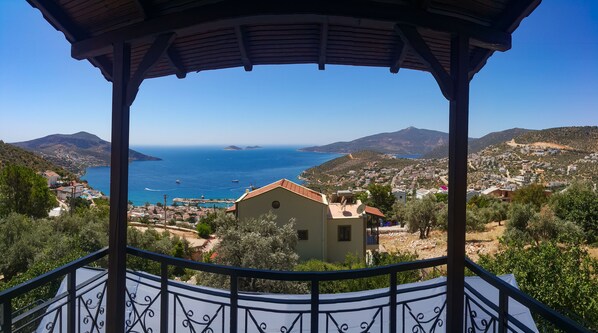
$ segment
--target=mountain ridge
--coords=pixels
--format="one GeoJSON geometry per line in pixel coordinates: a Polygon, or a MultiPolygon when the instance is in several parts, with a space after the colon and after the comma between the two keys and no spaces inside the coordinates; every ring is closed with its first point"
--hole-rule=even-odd
{"type": "MultiPolygon", "coordinates": [[[[468,154],[476,153],[492,145],[495,145],[499,143],[509,141],[528,132],[537,131],[523,128],[512,128],[507,130],[491,132],[479,138],[470,138],[468,142],[468,154]]],[[[443,158],[448,156],[448,143],[438,147],[422,156],[422,158],[443,158]]]]}
{"type": "Polygon", "coordinates": [[[367,150],[382,153],[409,155],[421,155],[433,150],[437,147],[448,143],[448,133],[432,130],[415,128],[411,126],[395,132],[380,133],[363,137],[350,141],[341,141],[332,143],[327,145],[307,147],[299,149],[301,151],[335,153],[350,153],[367,150]]]}
{"type": "MultiPolygon", "coordinates": [[[[95,135],[87,132],[82,131],[72,134],[54,134],[32,140],[13,143],[10,144],[37,154],[50,161],[70,171],[77,173],[82,173],[87,167],[102,166],[110,166],[110,159],[111,143],[102,139],[95,135]]],[[[143,154],[131,149],[129,151],[129,161],[144,161],[161,160],[159,158],[143,154]]]]}

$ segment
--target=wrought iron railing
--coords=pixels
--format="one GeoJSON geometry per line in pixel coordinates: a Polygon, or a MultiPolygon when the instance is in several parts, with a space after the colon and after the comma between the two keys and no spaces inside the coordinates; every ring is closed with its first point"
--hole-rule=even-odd
{"type": "MultiPolygon", "coordinates": [[[[286,272],[230,267],[197,262],[154,253],[134,248],[127,248],[129,255],[159,263],[161,272],[159,276],[146,273],[129,271],[127,275],[126,306],[126,332],[264,332],[268,331],[285,332],[347,332],[353,329],[365,332],[433,332],[443,329],[446,312],[446,281],[440,280],[406,286],[397,285],[397,273],[446,265],[446,257],[350,271],[306,272],[286,272]],[[295,295],[261,294],[239,291],[239,280],[247,278],[302,282],[309,286],[309,294],[295,295]],[[387,275],[389,287],[366,292],[320,295],[320,286],[327,281],[367,278],[387,275]],[[167,279],[170,267],[179,267],[226,276],[230,279],[230,289],[225,290],[196,286],[167,279]],[[414,309],[417,302],[431,302],[435,305],[426,312],[414,309]]],[[[33,332],[105,332],[105,300],[107,275],[105,270],[88,270],[88,276],[84,276],[77,270],[105,256],[108,250],[103,249],[13,288],[0,292],[0,333],[33,332]],[[34,289],[65,276],[63,284],[54,298],[39,303],[16,315],[12,305],[14,299],[34,289]]],[[[509,313],[510,304],[517,302],[565,332],[589,332],[578,324],[554,311],[468,260],[465,266],[497,290],[498,301],[489,299],[469,284],[465,283],[465,322],[467,332],[535,332],[534,328],[530,328],[509,313]]]]}

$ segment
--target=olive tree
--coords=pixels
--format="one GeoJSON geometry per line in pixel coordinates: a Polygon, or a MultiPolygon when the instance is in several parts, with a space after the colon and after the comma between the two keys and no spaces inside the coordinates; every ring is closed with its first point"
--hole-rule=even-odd
{"type": "Polygon", "coordinates": [[[0,170],[0,216],[5,216],[11,213],[18,213],[33,217],[47,217],[49,212],[56,204],[55,198],[47,186],[47,182],[42,176],[38,175],[32,170],[26,167],[15,165],[8,165],[0,170]]]}
{"type": "Polygon", "coordinates": [[[436,225],[437,219],[437,202],[434,195],[428,195],[423,198],[409,201],[406,208],[406,219],[410,232],[414,232],[419,231],[419,238],[424,239],[428,237],[431,229],[436,225]]]}
{"type": "MultiPolygon", "coordinates": [[[[295,250],[298,240],[293,220],[281,226],[277,224],[275,215],[271,213],[254,218],[242,219],[237,221],[235,217],[229,214],[219,214],[214,222],[217,226],[216,234],[220,241],[214,249],[214,253],[211,260],[215,263],[231,266],[271,270],[293,270],[299,258],[295,250]]],[[[240,290],[265,292],[288,291],[290,285],[262,279],[239,279],[239,286],[240,290]]],[[[227,277],[203,273],[198,276],[200,281],[216,287],[226,288],[230,285],[227,277]]]]}

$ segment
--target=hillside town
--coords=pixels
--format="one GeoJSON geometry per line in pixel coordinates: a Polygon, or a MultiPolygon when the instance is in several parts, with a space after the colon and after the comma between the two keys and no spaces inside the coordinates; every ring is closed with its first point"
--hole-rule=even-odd
{"type": "MultiPolygon", "coordinates": [[[[478,194],[490,194],[507,200],[512,192],[523,186],[537,183],[543,185],[548,191],[557,191],[563,189],[574,180],[586,180],[596,183],[598,179],[598,152],[584,152],[562,145],[543,143],[522,144],[510,141],[490,146],[478,152],[469,155],[468,164],[468,198],[478,194]]],[[[339,166],[317,172],[307,171],[302,175],[312,187],[332,190],[351,188],[357,190],[367,189],[370,184],[390,185],[399,200],[404,199],[406,195],[414,195],[419,198],[430,193],[448,193],[448,158],[432,159],[409,159],[404,167],[388,167],[389,160],[402,160],[396,156],[387,154],[379,154],[373,159],[370,154],[362,169],[355,168],[346,170],[339,166]]],[[[353,156],[359,156],[359,154],[349,154],[353,156]]]]}

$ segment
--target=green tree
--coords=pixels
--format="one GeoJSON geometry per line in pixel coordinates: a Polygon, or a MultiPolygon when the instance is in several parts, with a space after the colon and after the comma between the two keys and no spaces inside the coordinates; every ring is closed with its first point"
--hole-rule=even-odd
{"type": "Polygon", "coordinates": [[[509,218],[504,238],[508,243],[522,245],[534,242],[538,244],[545,241],[557,241],[578,244],[583,238],[584,234],[580,227],[568,221],[564,221],[557,217],[551,207],[547,205],[543,206],[539,212],[535,211],[532,205],[513,204],[509,213],[509,218]]]}
{"type": "Polygon", "coordinates": [[[396,201],[396,197],[392,194],[392,190],[390,185],[371,184],[367,187],[370,194],[366,201],[361,200],[366,204],[378,208],[387,216],[391,216],[393,212],[393,205],[396,201]]]}
{"type": "Polygon", "coordinates": [[[196,228],[198,235],[202,238],[206,239],[210,237],[210,235],[213,231],[209,224],[201,222],[202,223],[198,223],[196,228]]]}
{"type": "Polygon", "coordinates": [[[0,257],[0,270],[7,281],[19,273],[26,271],[28,267],[33,261],[35,254],[43,241],[32,236],[35,230],[34,224],[29,217],[13,213],[5,217],[0,219],[0,253],[3,253],[0,257]]]}
{"type": "Polygon", "coordinates": [[[570,221],[580,226],[584,230],[586,241],[590,244],[598,242],[598,193],[593,189],[591,184],[587,183],[573,183],[563,192],[553,195],[551,199],[551,204],[556,216],[564,220],[570,221]]]}
{"type": "MultiPolygon", "coordinates": [[[[582,321],[590,330],[598,330],[598,275],[598,261],[594,259],[584,250],[577,246],[562,247],[553,242],[544,242],[530,247],[516,246],[510,246],[493,257],[482,255],[478,263],[483,267],[495,274],[514,274],[520,289],[524,292],[562,313],[578,321],[582,321]]],[[[542,326],[543,322],[537,322],[542,326]]]]}
{"type": "Polygon", "coordinates": [[[23,166],[11,165],[6,165],[0,172],[0,216],[5,216],[12,212],[34,217],[47,217],[49,210],[55,206],[56,202],[55,198],[47,186],[47,182],[42,176],[38,175],[32,170],[23,166]]]}
{"type": "MultiPolygon", "coordinates": [[[[220,241],[214,250],[216,254],[214,262],[220,264],[239,267],[254,268],[272,270],[292,270],[298,262],[298,256],[295,249],[298,240],[293,219],[280,227],[276,222],[276,215],[269,213],[255,218],[243,219],[238,221],[229,214],[219,214],[215,222],[218,226],[216,233],[220,241]]],[[[287,291],[291,284],[261,279],[240,279],[239,286],[240,290],[269,292],[280,291],[287,291]]],[[[229,280],[223,276],[201,273],[199,279],[208,284],[217,287],[228,287],[229,280]]]]}
{"type": "Polygon", "coordinates": [[[406,215],[407,211],[406,207],[406,203],[400,202],[399,203],[398,201],[394,203],[393,208],[393,212],[392,219],[396,221],[402,226],[406,223],[406,215]]]}
{"type": "Polygon", "coordinates": [[[203,223],[209,225],[212,230],[216,229],[217,225],[216,227],[215,221],[219,215],[218,213],[223,210],[212,210],[214,211],[209,211],[199,219],[199,224],[203,223]]]}
{"type": "Polygon", "coordinates": [[[431,229],[436,225],[437,219],[437,209],[436,198],[434,195],[430,194],[421,199],[410,200],[407,204],[406,211],[406,219],[410,232],[419,231],[419,238],[424,239],[428,237],[431,229]]]}
{"type": "MultiPolygon", "coordinates": [[[[416,254],[396,252],[385,253],[375,251],[372,256],[371,264],[366,264],[364,260],[348,254],[343,263],[329,263],[319,260],[314,259],[298,264],[295,268],[296,271],[305,271],[309,272],[318,271],[331,271],[357,269],[389,265],[404,262],[414,261],[418,259],[416,254]]],[[[376,289],[389,287],[389,279],[387,274],[366,278],[350,279],[331,281],[322,281],[319,286],[321,293],[336,293],[351,292],[376,289]]],[[[413,270],[402,272],[397,274],[397,283],[401,284],[419,281],[423,278],[419,270],[413,270]]],[[[305,288],[307,292],[307,286],[305,288]]]]}
{"type": "Polygon", "coordinates": [[[531,204],[538,211],[541,207],[541,206],[548,202],[548,198],[543,185],[537,184],[533,184],[526,186],[522,187],[513,192],[512,203],[527,204],[531,204]]]}

